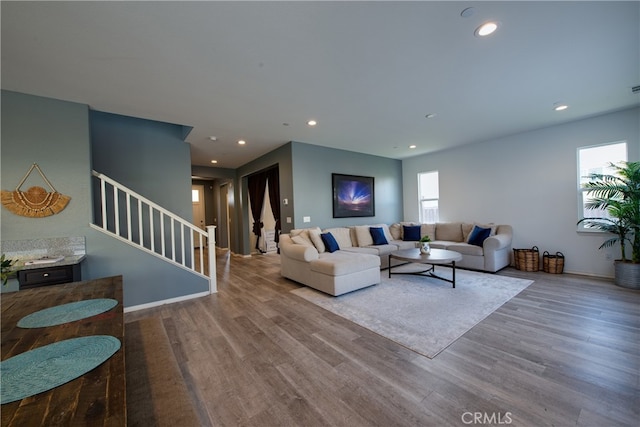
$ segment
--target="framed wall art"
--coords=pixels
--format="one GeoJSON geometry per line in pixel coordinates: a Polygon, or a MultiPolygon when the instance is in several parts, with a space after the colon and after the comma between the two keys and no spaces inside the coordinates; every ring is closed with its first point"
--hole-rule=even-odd
{"type": "Polygon", "coordinates": [[[374,177],[348,175],[333,173],[332,176],[333,201],[333,218],[356,217],[375,217],[374,177]]]}

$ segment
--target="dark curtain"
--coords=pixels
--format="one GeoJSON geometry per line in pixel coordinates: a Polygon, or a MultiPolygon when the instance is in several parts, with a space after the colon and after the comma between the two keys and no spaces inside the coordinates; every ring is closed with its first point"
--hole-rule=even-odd
{"type": "Polygon", "coordinates": [[[275,242],[279,242],[279,236],[281,228],[281,221],[279,183],[279,168],[276,167],[266,171],[267,176],[268,180],[269,195],[270,203],[273,215],[275,219],[275,242]]]}
{"type": "Polygon", "coordinates": [[[256,249],[259,249],[259,239],[263,225],[261,221],[261,217],[264,201],[264,195],[266,188],[267,175],[264,173],[258,173],[248,177],[248,190],[254,223],[253,224],[253,232],[258,238],[256,241],[256,249]]]}

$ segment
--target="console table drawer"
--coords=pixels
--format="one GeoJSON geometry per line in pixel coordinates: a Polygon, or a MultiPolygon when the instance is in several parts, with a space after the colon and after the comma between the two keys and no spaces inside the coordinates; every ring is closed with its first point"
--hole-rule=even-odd
{"type": "Polygon", "coordinates": [[[58,284],[80,281],[80,271],[79,264],[72,265],[49,267],[18,271],[18,281],[21,289],[26,289],[34,287],[58,284]]]}

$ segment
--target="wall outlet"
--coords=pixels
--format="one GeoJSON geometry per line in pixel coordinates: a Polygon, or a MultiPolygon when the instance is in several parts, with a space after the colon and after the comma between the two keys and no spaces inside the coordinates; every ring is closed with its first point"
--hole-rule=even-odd
{"type": "Polygon", "coordinates": [[[309,216],[305,216],[304,218],[303,216],[303,221],[304,223],[308,223],[311,222],[311,217],[309,216]]]}
{"type": "Polygon", "coordinates": [[[292,218],[290,217],[286,217],[286,223],[292,223],[292,218]]]}

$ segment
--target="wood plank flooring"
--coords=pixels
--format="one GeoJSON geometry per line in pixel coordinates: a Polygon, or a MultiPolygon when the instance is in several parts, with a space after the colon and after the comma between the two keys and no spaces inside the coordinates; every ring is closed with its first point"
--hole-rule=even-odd
{"type": "Polygon", "coordinates": [[[637,426],[640,418],[640,292],[616,287],[609,281],[567,274],[527,273],[509,268],[497,274],[533,279],[535,283],[497,310],[432,360],[422,356],[289,293],[300,286],[280,276],[279,255],[257,255],[246,259],[218,252],[218,294],[206,297],[126,314],[126,322],[154,316],[161,318],[202,426],[453,426],[476,425],[550,426],[637,426]]]}

